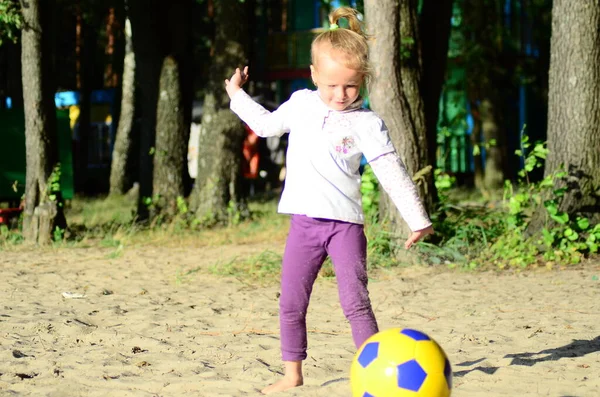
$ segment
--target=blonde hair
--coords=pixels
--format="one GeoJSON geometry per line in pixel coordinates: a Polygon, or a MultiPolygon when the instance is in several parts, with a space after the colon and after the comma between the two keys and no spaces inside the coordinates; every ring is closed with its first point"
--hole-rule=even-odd
{"type": "Polygon", "coordinates": [[[361,21],[362,17],[358,11],[349,7],[339,7],[329,14],[329,21],[331,25],[338,25],[338,21],[343,18],[348,21],[349,28],[343,28],[339,27],[322,32],[313,40],[311,48],[311,57],[312,63],[316,68],[318,63],[319,52],[323,50],[331,50],[339,52],[343,54],[343,62],[345,66],[358,71],[367,79],[370,75],[371,71],[368,58],[368,38],[363,29],[363,25],[361,21]]]}

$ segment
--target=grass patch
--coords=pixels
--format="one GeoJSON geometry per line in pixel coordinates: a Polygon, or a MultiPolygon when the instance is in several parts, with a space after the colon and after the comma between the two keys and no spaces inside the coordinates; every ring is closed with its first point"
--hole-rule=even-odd
{"type": "Polygon", "coordinates": [[[218,263],[209,267],[210,273],[222,276],[231,276],[239,278],[243,278],[252,280],[273,281],[279,277],[282,260],[282,255],[278,253],[268,250],[266,250],[256,255],[244,258],[237,257],[225,263],[218,263]]]}

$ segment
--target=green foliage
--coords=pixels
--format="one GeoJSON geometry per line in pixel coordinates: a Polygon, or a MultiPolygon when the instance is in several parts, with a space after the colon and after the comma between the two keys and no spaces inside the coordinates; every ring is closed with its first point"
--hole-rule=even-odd
{"type": "MultiPolygon", "coordinates": [[[[53,201],[58,201],[58,195],[61,190],[60,180],[61,176],[61,167],[60,163],[57,163],[52,172],[48,180],[47,189],[47,196],[48,200],[53,201]]],[[[60,201],[56,204],[62,207],[63,203],[60,201]]]]}
{"type": "Polygon", "coordinates": [[[180,216],[186,215],[189,211],[189,209],[186,201],[184,197],[178,196],[177,199],[177,206],[179,215],[182,215],[180,216]]]}
{"type": "Polygon", "coordinates": [[[456,177],[444,172],[440,169],[434,169],[434,184],[435,184],[439,199],[439,202],[443,204],[448,202],[448,197],[447,193],[452,189],[456,182],[456,177]]]}
{"type": "Polygon", "coordinates": [[[379,209],[379,188],[377,179],[369,164],[366,164],[361,179],[361,190],[363,211],[364,211],[366,217],[376,217],[379,209]]]}
{"type": "Polygon", "coordinates": [[[240,209],[238,204],[232,200],[231,199],[228,203],[227,211],[228,217],[228,224],[231,225],[238,225],[243,217],[242,211],[240,209]]]}
{"type": "Polygon", "coordinates": [[[401,38],[400,47],[400,51],[401,59],[410,59],[415,45],[415,41],[413,37],[403,37],[401,38]]]}
{"type": "MultiPolygon", "coordinates": [[[[424,245],[423,249],[429,256],[430,262],[464,266],[470,269],[492,265],[498,268],[523,268],[534,265],[543,265],[547,266],[577,264],[587,255],[597,253],[600,239],[600,225],[592,225],[588,219],[561,211],[561,202],[567,190],[561,180],[567,175],[561,169],[534,183],[529,176],[531,172],[542,167],[548,154],[548,150],[545,143],[531,143],[526,135],[522,139],[522,150],[517,150],[516,154],[524,159],[524,167],[519,173],[519,178],[516,186],[506,180],[501,208],[475,205],[465,206],[457,206],[450,203],[444,191],[440,192],[440,210],[432,216],[437,235],[441,236],[437,246],[424,245]],[[544,211],[546,221],[539,233],[530,233],[529,227],[534,213],[540,210],[544,211]]],[[[437,188],[447,185],[438,184],[439,177],[435,179],[437,188]]]]}
{"type": "Polygon", "coordinates": [[[53,231],[52,240],[55,242],[59,242],[63,241],[65,234],[65,229],[58,227],[56,227],[53,231]]]}
{"type": "Polygon", "coordinates": [[[481,155],[481,146],[482,146],[487,150],[497,145],[497,143],[496,139],[491,139],[487,142],[482,143],[482,145],[475,143],[473,146],[473,156],[476,156],[481,155]]]}
{"type": "Polygon", "coordinates": [[[9,228],[7,225],[1,224],[0,227],[0,250],[7,247],[21,244],[24,240],[19,228],[18,230],[9,228]]]}
{"type": "MultiPolygon", "coordinates": [[[[545,143],[536,143],[525,158],[524,167],[520,172],[520,192],[514,193],[510,185],[506,185],[505,193],[509,215],[507,221],[509,231],[515,236],[520,236],[523,242],[520,247],[507,247],[512,251],[511,256],[517,256],[523,251],[522,259],[518,260],[514,258],[509,264],[517,264],[521,266],[525,266],[537,263],[542,259],[547,266],[575,264],[579,263],[585,255],[599,252],[597,242],[600,237],[600,225],[592,227],[589,220],[583,217],[570,215],[560,209],[562,200],[567,190],[563,181],[567,174],[560,169],[535,183],[530,181],[529,173],[538,168],[542,167],[548,153],[545,143]],[[541,236],[525,237],[533,211],[541,207],[545,209],[546,221],[541,230],[541,236]]],[[[525,149],[530,148],[531,144],[525,135],[522,145],[525,149]]],[[[500,251],[499,247],[492,247],[492,250],[500,251]]],[[[517,155],[522,155],[522,151],[517,151],[517,155]]],[[[505,244],[505,240],[498,243],[505,244]]]]}
{"type": "Polygon", "coordinates": [[[0,0],[0,45],[2,45],[4,39],[7,39],[16,44],[18,37],[18,33],[22,26],[23,22],[19,1],[11,0],[0,0]]]}

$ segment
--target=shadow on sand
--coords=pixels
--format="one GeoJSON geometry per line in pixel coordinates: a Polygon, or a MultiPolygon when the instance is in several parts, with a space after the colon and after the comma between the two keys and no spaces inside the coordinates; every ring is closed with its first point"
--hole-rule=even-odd
{"type": "MultiPolygon", "coordinates": [[[[508,354],[503,358],[512,358],[510,365],[532,366],[538,363],[550,361],[557,361],[563,358],[573,358],[582,357],[586,355],[600,351],[600,336],[590,340],[574,340],[569,344],[555,348],[542,350],[538,352],[528,352],[512,354],[508,354]]],[[[476,366],[462,371],[454,371],[453,376],[458,378],[466,375],[471,372],[478,371],[492,375],[500,368],[491,366],[476,366]]],[[[485,357],[481,359],[455,364],[455,367],[470,367],[476,365],[485,360],[485,357]]]]}

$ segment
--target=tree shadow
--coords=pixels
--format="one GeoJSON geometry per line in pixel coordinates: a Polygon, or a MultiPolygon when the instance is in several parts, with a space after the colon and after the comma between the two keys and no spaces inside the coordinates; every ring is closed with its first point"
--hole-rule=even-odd
{"type": "MultiPolygon", "coordinates": [[[[528,352],[505,355],[504,358],[512,358],[510,365],[532,366],[538,363],[550,361],[557,361],[563,358],[571,358],[582,357],[586,355],[600,351],[600,336],[590,340],[574,340],[567,345],[555,348],[542,350],[538,352],[528,352]]],[[[454,371],[452,376],[457,378],[462,377],[477,370],[492,376],[500,367],[488,366],[476,366],[476,367],[461,371],[454,371]]],[[[486,359],[482,358],[472,361],[467,361],[454,365],[454,367],[469,367],[480,363],[486,359]]]]}
{"type": "Polygon", "coordinates": [[[600,351],[600,336],[599,336],[591,340],[574,340],[569,344],[557,348],[547,349],[537,352],[529,352],[505,355],[505,358],[512,358],[510,365],[515,365],[532,366],[538,363],[550,361],[556,361],[565,358],[583,357],[588,354],[598,352],[600,351]],[[541,355],[541,357],[536,357],[541,355]]]}
{"type": "MultiPolygon", "coordinates": [[[[493,375],[500,367],[479,366],[463,371],[453,371],[453,377],[457,378],[462,377],[474,371],[479,371],[485,373],[489,375],[493,375]]],[[[467,367],[475,365],[485,360],[485,357],[477,360],[471,361],[466,361],[455,365],[455,367],[467,367]]]]}

